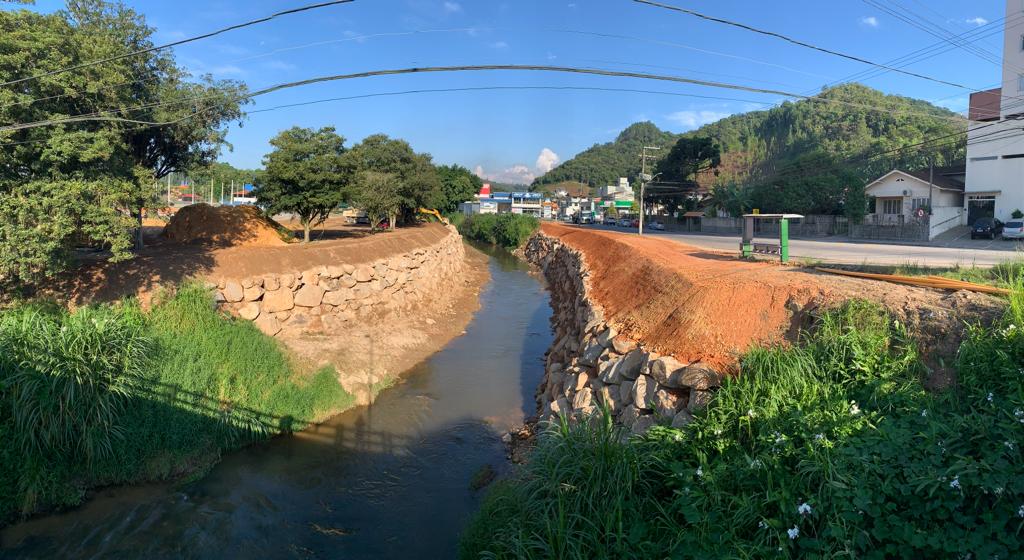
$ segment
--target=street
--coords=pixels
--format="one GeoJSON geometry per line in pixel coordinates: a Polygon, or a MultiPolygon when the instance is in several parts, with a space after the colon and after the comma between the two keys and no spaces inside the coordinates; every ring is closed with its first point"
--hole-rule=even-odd
{"type": "MultiPolygon", "coordinates": [[[[960,240],[939,246],[902,245],[871,242],[832,241],[826,240],[815,240],[799,239],[790,241],[790,254],[792,259],[808,259],[843,264],[914,265],[937,267],[964,266],[990,266],[1021,257],[1021,247],[1018,243],[1000,240],[960,240]]],[[[644,235],[664,237],[678,242],[705,249],[738,253],[740,237],[736,236],[653,231],[645,228],[644,235]]],[[[636,235],[637,230],[605,225],[588,225],[579,227],[603,229],[636,235]]],[[[771,243],[771,239],[759,239],[757,240],[771,243]]]]}

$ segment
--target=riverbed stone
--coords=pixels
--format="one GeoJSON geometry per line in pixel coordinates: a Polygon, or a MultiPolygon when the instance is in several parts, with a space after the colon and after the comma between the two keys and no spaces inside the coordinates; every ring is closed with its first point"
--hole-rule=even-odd
{"type": "Polygon", "coordinates": [[[238,315],[243,319],[251,321],[255,320],[259,316],[261,311],[259,303],[255,302],[247,302],[238,310],[238,315]]]}
{"type": "Polygon", "coordinates": [[[599,363],[597,367],[598,376],[603,383],[616,384],[621,382],[623,378],[619,370],[621,365],[622,359],[610,359],[599,363]]]}
{"type": "Polygon", "coordinates": [[[251,277],[241,279],[240,283],[243,289],[254,287],[256,284],[255,279],[251,277]]]}
{"type": "Polygon", "coordinates": [[[240,283],[234,280],[225,281],[225,286],[222,291],[225,301],[232,303],[242,301],[244,294],[244,289],[240,283]]]}
{"type": "Polygon", "coordinates": [[[637,346],[636,342],[623,336],[615,336],[612,340],[612,348],[616,353],[625,354],[634,350],[637,346]]]}
{"type": "Polygon", "coordinates": [[[255,320],[253,323],[260,331],[269,336],[274,336],[280,332],[282,328],[280,323],[275,316],[269,313],[261,313],[255,320]]]}
{"type": "Polygon", "coordinates": [[[593,393],[591,389],[585,386],[576,392],[573,401],[573,408],[578,411],[584,411],[587,409],[592,408],[593,398],[593,393]]]}
{"type": "Polygon", "coordinates": [[[640,416],[640,412],[634,405],[630,404],[623,408],[622,412],[619,416],[619,420],[623,426],[628,429],[632,427],[632,426],[640,416]]]}
{"type": "Polygon", "coordinates": [[[690,389],[689,398],[687,406],[687,410],[692,413],[706,408],[710,401],[713,395],[712,391],[694,389],[690,389]]]}
{"type": "Polygon", "coordinates": [[[671,428],[681,428],[692,422],[693,418],[692,414],[684,408],[684,409],[678,411],[671,421],[671,428]]]}
{"type": "Polygon", "coordinates": [[[659,388],[656,392],[654,398],[654,410],[660,416],[667,419],[673,418],[681,407],[682,408],[686,401],[686,397],[677,391],[663,388],[659,388]]]}
{"type": "Polygon", "coordinates": [[[587,366],[595,366],[598,358],[604,350],[604,348],[596,339],[590,341],[588,345],[584,349],[580,357],[580,363],[587,366]]]}
{"type": "Polygon", "coordinates": [[[332,278],[328,276],[322,276],[319,283],[319,287],[325,291],[329,292],[338,290],[341,286],[340,281],[336,278],[332,278]]]}
{"type": "Polygon", "coordinates": [[[609,349],[612,345],[612,341],[618,333],[616,329],[612,326],[608,326],[598,334],[597,339],[602,346],[609,349]]]}
{"type": "Polygon", "coordinates": [[[660,384],[672,388],[679,388],[683,386],[679,378],[683,368],[684,364],[670,356],[662,356],[650,362],[650,370],[649,374],[660,384]]]}
{"type": "Polygon", "coordinates": [[[703,362],[698,362],[685,367],[679,374],[679,383],[683,386],[699,390],[707,390],[721,386],[721,377],[716,371],[707,364],[703,362]]]}
{"type": "Polygon", "coordinates": [[[243,297],[244,301],[251,302],[259,300],[262,296],[264,292],[264,287],[254,285],[244,289],[243,293],[243,297]]]}
{"type": "Polygon", "coordinates": [[[640,375],[634,382],[632,391],[633,403],[638,409],[650,410],[654,408],[655,404],[655,395],[657,391],[657,384],[652,377],[645,375],[640,375]]]}
{"type": "Polygon", "coordinates": [[[620,400],[624,405],[628,405],[633,403],[633,388],[635,381],[633,380],[625,380],[619,385],[620,389],[620,400]]]}
{"type": "Polygon", "coordinates": [[[638,416],[630,427],[631,433],[635,435],[643,435],[646,431],[657,423],[655,416],[651,414],[643,414],[638,416]]]}
{"type": "Polygon", "coordinates": [[[620,391],[620,387],[617,385],[603,385],[597,392],[600,402],[613,414],[617,414],[622,411],[623,406],[620,391]]]}
{"type": "Polygon", "coordinates": [[[651,364],[660,357],[659,353],[652,351],[643,352],[641,364],[640,368],[640,372],[644,374],[650,374],[651,364]]]}
{"type": "Polygon", "coordinates": [[[290,289],[294,287],[295,283],[295,278],[294,274],[288,273],[280,275],[280,287],[290,289]]]}
{"type": "Polygon", "coordinates": [[[638,349],[634,349],[624,355],[618,369],[618,374],[624,379],[635,379],[641,374],[643,361],[645,356],[644,352],[638,349]]]}
{"type": "Polygon", "coordinates": [[[574,390],[578,392],[582,390],[585,387],[587,387],[591,379],[590,374],[586,371],[581,371],[575,378],[574,386],[574,390]]]}
{"type": "Polygon", "coordinates": [[[297,306],[312,308],[317,307],[321,304],[323,296],[325,292],[321,287],[315,284],[306,284],[296,292],[294,298],[294,304],[297,306]]]}
{"type": "Polygon", "coordinates": [[[294,299],[293,292],[288,288],[282,288],[277,290],[264,292],[262,307],[263,311],[271,313],[291,310],[294,306],[294,299]]]}
{"type": "Polygon", "coordinates": [[[276,276],[273,275],[263,276],[263,288],[267,291],[271,291],[276,290],[280,288],[280,279],[276,276]]]}
{"type": "Polygon", "coordinates": [[[327,292],[323,295],[322,303],[337,306],[342,305],[354,297],[352,291],[348,289],[339,289],[339,290],[327,292]]]}
{"type": "Polygon", "coordinates": [[[339,281],[342,286],[346,288],[351,288],[355,286],[357,282],[352,275],[347,274],[339,278],[339,281]]]}
{"type": "Polygon", "coordinates": [[[356,281],[361,283],[364,282],[368,282],[372,280],[374,274],[373,269],[365,265],[357,267],[353,276],[356,281]]]}
{"type": "Polygon", "coordinates": [[[551,403],[551,410],[552,414],[557,415],[562,415],[570,413],[569,405],[568,401],[563,397],[559,397],[551,403]]]}

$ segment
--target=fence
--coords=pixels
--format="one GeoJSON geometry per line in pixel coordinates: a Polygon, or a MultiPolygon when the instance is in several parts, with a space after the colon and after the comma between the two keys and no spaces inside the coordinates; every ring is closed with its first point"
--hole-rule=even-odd
{"type": "MultiPolygon", "coordinates": [[[[846,235],[849,231],[849,222],[844,216],[824,215],[808,215],[801,219],[789,219],[789,229],[790,237],[821,237],[837,235],[846,235]]],[[[703,217],[705,218],[682,218],[678,224],[673,224],[668,227],[675,231],[684,231],[717,234],[727,234],[738,235],[742,234],[743,218],[703,217]]],[[[755,236],[779,236],[779,220],[755,219],[755,236]]]]}
{"type": "Polygon", "coordinates": [[[884,240],[928,241],[930,228],[928,216],[907,220],[901,215],[892,215],[870,214],[859,224],[850,226],[849,236],[853,239],[884,240]]]}

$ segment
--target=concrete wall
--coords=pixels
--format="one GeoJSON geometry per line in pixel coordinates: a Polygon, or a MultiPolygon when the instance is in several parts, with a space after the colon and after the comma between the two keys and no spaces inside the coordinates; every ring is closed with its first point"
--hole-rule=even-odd
{"type": "Polygon", "coordinates": [[[448,234],[438,242],[399,253],[382,255],[374,261],[357,263],[341,262],[305,270],[285,270],[253,277],[219,280],[215,299],[220,307],[243,319],[250,320],[266,334],[273,336],[292,330],[307,332],[327,332],[344,327],[347,322],[397,310],[409,309],[459,277],[464,267],[465,253],[461,237],[453,227],[448,227],[448,234]]]}
{"type": "Polygon", "coordinates": [[[692,420],[692,413],[706,406],[721,380],[719,374],[703,363],[683,363],[670,356],[662,356],[645,348],[641,342],[620,335],[616,326],[606,321],[601,307],[590,297],[589,274],[581,253],[553,237],[537,234],[531,238],[523,252],[527,259],[541,268],[547,280],[554,312],[552,318],[555,340],[547,355],[545,377],[536,394],[541,420],[550,420],[559,416],[578,418],[597,413],[605,406],[613,414],[615,421],[635,433],[641,433],[657,423],[680,427],[692,420]]]}

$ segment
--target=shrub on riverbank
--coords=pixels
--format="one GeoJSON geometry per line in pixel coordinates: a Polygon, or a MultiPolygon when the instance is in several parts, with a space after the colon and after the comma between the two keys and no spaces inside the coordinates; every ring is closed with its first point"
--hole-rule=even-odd
{"type": "Polygon", "coordinates": [[[517,214],[476,214],[458,219],[453,222],[464,237],[483,242],[497,245],[510,249],[515,249],[524,244],[531,235],[539,229],[539,220],[532,216],[517,214]]]}
{"type": "Polygon", "coordinates": [[[332,368],[325,368],[308,376],[297,374],[275,341],[259,332],[248,322],[229,319],[214,310],[210,293],[199,285],[187,285],[161,299],[147,314],[134,303],[86,308],[70,313],[58,307],[30,305],[0,314],[0,438],[9,443],[0,450],[0,523],[43,508],[78,504],[89,487],[177,477],[209,468],[223,452],[324,417],[351,405],[353,400],[341,387],[332,368]]]}
{"type": "Polygon", "coordinates": [[[742,359],[742,375],[725,383],[707,410],[682,430],[655,428],[644,439],[620,444],[618,430],[606,422],[560,428],[544,437],[534,456],[515,478],[497,485],[463,538],[463,557],[517,558],[544,557],[864,557],[1015,557],[1024,551],[1024,468],[1020,447],[1024,442],[1024,343],[1022,297],[1018,288],[1003,324],[989,329],[973,328],[957,356],[959,389],[937,394],[926,392],[920,381],[923,367],[904,329],[874,305],[857,302],[825,315],[800,348],[755,349],[742,359]]]}

